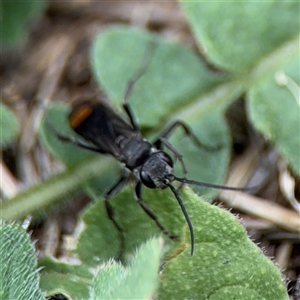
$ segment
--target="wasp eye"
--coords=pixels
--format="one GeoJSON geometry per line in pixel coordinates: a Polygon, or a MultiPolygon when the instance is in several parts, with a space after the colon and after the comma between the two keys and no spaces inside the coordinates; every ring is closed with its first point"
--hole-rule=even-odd
{"type": "Polygon", "coordinates": [[[147,172],[143,171],[141,171],[140,176],[141,182],[146,186],[149,188],[156,188],[156,186],[154,182],[151,178],[147,172]]]}

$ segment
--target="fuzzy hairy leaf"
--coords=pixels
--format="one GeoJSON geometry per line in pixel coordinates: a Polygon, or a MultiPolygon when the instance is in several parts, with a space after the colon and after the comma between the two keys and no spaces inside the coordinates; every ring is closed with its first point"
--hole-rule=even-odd
{"type": "Polygon", "coordinates": [[[39,276],[37,268],[37,263],[35,255],[35,250],[28,235],[23,228],[16,224],[6,224],[2,223],[0,226],[0,284],[0,299],[15,300],[40,300],[44,299],[43,294],[39,288],[39,276]]]}
{"type": "Polygon", "coordinates": [[[162,256],[162,239],[151,239],[144,244],[137,250],[132,259],[129,266],[125,267],[113,261],[110,262],[101,267],[98,273],[95,277],[92,289],[93,293],[91,300],[104,299],[148,299],[153,298],[158,284],[158,274],[161,256],[162,256]]]}

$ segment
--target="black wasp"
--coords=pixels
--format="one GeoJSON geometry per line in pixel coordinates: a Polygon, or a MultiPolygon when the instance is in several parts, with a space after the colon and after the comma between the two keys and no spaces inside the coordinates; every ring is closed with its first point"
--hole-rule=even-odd
{"type": "Polygon", "coordinates": [[[129,119],[130,123],[125,121],[108,106],[94,100],[85,101],[74,106],[69,116],[69,123],[72,129],[78,134],[83,137],[85,141],[77,140],[56,133],[61,140],[70,142],[82,148],[104,154],[110,154],[125,166],[127,171],[122,176],[116,184],[108,191],[104,197],[106,210],[109,218],[113,223],[119,234],[121,244],[119,258],[124,248],[124,237],[122,229],[114,217],[113,209],[109,201],[110,198],[123,187],[132,172],[136,180],[135,193],[135,197],[138,203],[165,235],[172,239],[177,238],[170,234],[160,222],[155,214],[142,200],[142,185],[152,189],[159,188],[161,189],[170,188],[176,198],[183,213],[189,228],[191,243],[191,254],[193,254],[194,248],[194,238],[193,227],[183,202],[179,194],[179,189],[175,188],[172,182],[176,181],[181,183],[180,187],[184,184],[188,184],[216,188],[234,190],[244,190],[239,188],[222,186],[190,180],[185,178],[187,171],[182,157],[178,151],[166,140],[176,128],[181,127],[197,146],[209,148],[201,143],[185,123],[178,121],[174,123],[168,128],[164,132],[154,143],[151,143],[142,136],[133,113],[129,105],[128,100],[136,81],[142,76],[145,71],[145,66],[138,71],[128,83],[123,99],[123,107],[129,119]],[[176,177],[173,173],[173,161],[169,154],[164,151],[162,147],[166,147],[181,163],[184,175],[183,178],[176,177]]]}

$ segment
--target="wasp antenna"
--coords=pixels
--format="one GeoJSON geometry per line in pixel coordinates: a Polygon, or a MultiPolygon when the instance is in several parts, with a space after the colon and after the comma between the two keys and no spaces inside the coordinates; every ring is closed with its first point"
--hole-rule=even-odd
{"type": "Polygon", "coordinates": [[[193,227],[187,212],[182,200],[179,195],[178,191],[173,185],[168,182],[164,183],[170,188],[177,200],[185,217],[187,223],[189,228],[191,241],[191,255],[193,255],[194,249],[194,234],[193,227]]]}
{"type": "Polygon", "coordinates": [[[173,175],[172,176],[172,181],[177,181],[182,183],[187,184],[193,185],[200,186],[217,189],[231,190],[236,191],[253,191],[257,189],[257,187],[241,187],[243,188],[237,187],[225,186],[208,183],[203,182],[199,181],[192,180],[184,178],[180,178],[173,175]]]}

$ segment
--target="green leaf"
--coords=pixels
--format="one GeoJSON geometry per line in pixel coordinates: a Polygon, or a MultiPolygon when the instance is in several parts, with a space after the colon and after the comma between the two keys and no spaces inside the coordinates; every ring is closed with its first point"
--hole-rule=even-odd
{"type": "Polygon", "coordinates": [[[46,6],[46,2],[42,0],[36,1],[23,1],[20,6],[20,2],[15,0],[8,1],[1,1],[0,5],[0,9],[1,17],[0,22],[1,42],[5,44],[11,45],[15,45],[19,44],[24,41],[26,36],[28,25],[35,19],[39,16],[46,6]]]}
{"type": "Polygon", "coordinates": [[[223,69],[240,73],[246,73],[250,70],[260,61],[264,59],[274,50],[293,39],[299,35],[299,16],[300,4],[296,1],[266,1],[257,3],[252,1],[242,0],[237,2],[223,1],[212,2],[182,1],[182,6],[189,20],[193,31],[201,48],[205,50],[205,54],[209,60],[223,69]]]}
{"type": "Polygon", "coordinates": [[[183,1],[182,6],[185,11],[200,46],[205,52],[206,57],[221,68],[231,71],[234,84],[239,84],[238,80],[243,85],[247,100],[247,112],[254,126],[264,134],[271,142],[275,143],[281,153],[287,160],[296,173],[300,174],[300,142],[298,136],[300,136],[299,119],[299,17],[300,2],[270,1],[257,4],[250,1],[241,1],[233,3],[227,2],[200,3],[183,1]],[[294,93],[289,93],[287,87],[280,87],[275,82],[275,75],[282,71],[287,73],[296,86],[294,93]]]}
{"type": "Polygon", "coordinates": [[[201,201],[196,195],[186,190],[183,196],[185,204],[189,213],[195,229],[195,253],[191,257],[189,249],[184,250],[183,252],[169,260],[164,269],[163,275],[158,298],[163,299],[258,299],[289,299],[284,285],[282,281],[280,272],[270,260],[262,254],[260,249],[248,238],[245,230],[232,214],[224,210],[201,201]]]}
{"type": "Polygon", "coordinates": [[[41,279],[40,286],[42,289],[47,291],[47,297],[53,296],[57,294],[62,294],[69,297],[71,299],[77,300],[78,299],[88,299],[90,291],[89,290],[93,280],[95,270],[75,260],[75,263],[66,263],[58,261],[53,258],[45,257],[39,261],[39,265],[42,269],[41,274],[41,279]]]}
{"type": "Polygon", "coordinates": [[[0,299],[29,300],[33,300],[44,299],[43,295],[39,287],[39,278],[34,248],[27,233],[19,225],[13,224],[0,224],[0,264],[1,268],[0,277],[0,299]]]}
{"type": "Polygon", "coordinates": [[[98,273],[95,277],[92,289],[93,293],[92,299],[149,299],[153,298],[155,292],[158,284],[158,274],[161,256],[162,256],[162,240],[157,239],[153,239],[148,241],[137,250],[129,266],[125,267],[113,261],[111,261],[100,268],[98,273]]]}
{"type": "Polygon", "coordinates": [[[4,147],[15,139],[19,132],[19,124],[15,116],[11,110],[6,106],[4,104],[0,103],[0,134],[1,132],[0,141],[0,147],[4,147]]]}
{"type": "Polygon", "coordinates": [[[248,108],[251,119],[256,128],[260,131],[270,140],[275,144],[281,153],[287,160],[295,172],[300,176],[300,105],[298,101],[300,93],[299,87],[300,83],[299,68],[299,55],[295,55],[293,59],[288,63],[279,71],[271,74],[263,80],[258,83],[251,88],[248,95],[248,108]],[[277,77],[280,71],[287,76],[292,87],[279,85],[276,81],[276,75],[277,77]],[[296,90],[293,95],[293,88],[296,90]]]}

